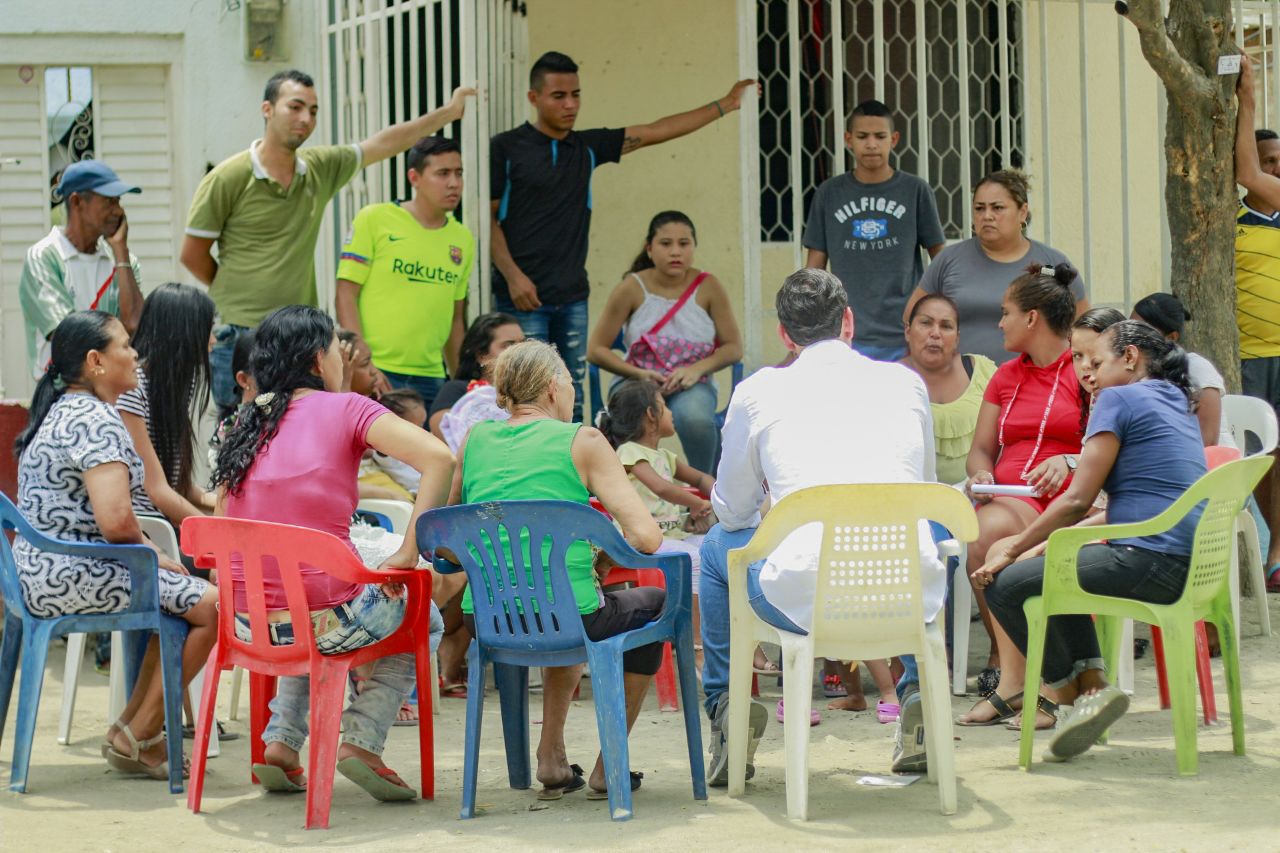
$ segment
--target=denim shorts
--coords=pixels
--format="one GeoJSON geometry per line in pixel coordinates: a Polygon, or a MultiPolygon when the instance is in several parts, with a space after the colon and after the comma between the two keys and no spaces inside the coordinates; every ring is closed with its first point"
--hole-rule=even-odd
{"type": "MultiPolygon", "coordinates": [[[[389,598],[378,585],[366,585],[353,599],[329,609],[311,613],[317,649],[323,655],[342,654],[377,643],[394,633],[403,621],[407,600],[389,598]]],[[[291,645],[295,642],[292,622],[277,622],[270,625],[272,645],[291,645]]],[[[247,643],[251,640],[249,621],[238,613],[236,619],[236,636],[247,643]]]]}

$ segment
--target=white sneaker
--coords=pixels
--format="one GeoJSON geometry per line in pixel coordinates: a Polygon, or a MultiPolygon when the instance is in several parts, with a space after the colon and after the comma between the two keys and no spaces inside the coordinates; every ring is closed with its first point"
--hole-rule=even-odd
{"type": "Polygon", "coordinates": [[[921,696],[918,689],[914,689],[901,701],[900,714],[891,768],[894,773],[927,773],[927,757],[925,729],[921,696]]]}

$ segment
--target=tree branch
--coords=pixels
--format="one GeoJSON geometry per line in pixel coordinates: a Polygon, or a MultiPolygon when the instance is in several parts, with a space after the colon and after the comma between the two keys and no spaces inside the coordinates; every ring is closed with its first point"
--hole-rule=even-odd
{"type": "Polygon", "coordinates": [[[1116,11],[1130,20],[1138,30],[1141,49],[1149,64],[1163,82],[1170,97],[1175,100],[1213,102],[1218,94],[1205,75],[1183,57],[1169,37],[1162,13],[1161,0],[1118,0],[1115,5],[1116,11]]]}

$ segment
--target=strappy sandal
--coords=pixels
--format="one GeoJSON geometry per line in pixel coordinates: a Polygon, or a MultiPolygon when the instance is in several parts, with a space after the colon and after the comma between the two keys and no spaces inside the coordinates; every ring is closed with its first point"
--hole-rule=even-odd
{"type": "MultiPolygon", "coordinates": [[[[1041,694],[1037,699],[1037,717],[1041,712],[1051,718],[1049,725],[1043,727],[1036,725],[1036,731],[1046,731],[1054,729],[1057,724],[1057,713],[1059,709],[1059,705],[1041,694]]],[[[1020,710],[1017,715],[1005,722],[1005,728],[1014,731],[1021,731],[1022,712],[1020,710]]]]}
{"type": "MultiPolygon", "coordinates": [[[[113,745],[108,748],[106,759],[108,765],[119,772],[145,776],[152,779],[164,781],[169,778],[168,760],[155,765],[148,765],[141,761],[141,752],[165,741],[164,733],[139,741],[133,733],[128,725],[123,725],[120,729],[130,743],[130,753],[126,755],[116,750],[113,745]]],[[[189,777],[188,769],[184,760],[182,775],[184,779],[189,777]]]]}
{"type": "Polygon", "coordinates": [[[956,718],[955,723],[960,726],[971,727],[985,727],[994,726],[1005,722],[1020,713],[1020,708],[1014,709],[1010,703],[1021,698],[1023,694],[1020,692],[1006,699],[993,692],[984,695],[970,710],[965,716],[974,712],[982,702],[987,702],[997,712],[996,716],[986,720],[966,720],[961,717],[956,718]]]}

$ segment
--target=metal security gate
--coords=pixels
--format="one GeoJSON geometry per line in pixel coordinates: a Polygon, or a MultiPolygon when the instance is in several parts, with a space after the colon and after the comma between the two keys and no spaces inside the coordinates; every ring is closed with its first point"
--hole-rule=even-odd
{"type": "MultiPolygon", "coordinates": [[[[517,0],[331,0],[322,34],[321,54],[326,90],[333,93],[326,106],[327,134],[331,143],[360,141],[383,127],[421,115],[443,105],[459,85],[476,85],[479,93],[463,120],[443,130],[444,135],[461,140],[465,179],[460,219],[476,234],[478,258],[487,258],[489,227],[488,138],[515,125],[523,117],[523,76],[527,67],[527,38],[524,3],[517,0]]],[[[321,305],[332,304],[337,252],[357,211],[366,204],[409,198],[411,190],[406,173],[404,154],[363,170],[334,201],[323,233],[322,260],[317,272],[321,305]]],[[[489,264],[477,262],[473,269],[468,310],[472,317],[489,309],[489,264]]]]}

